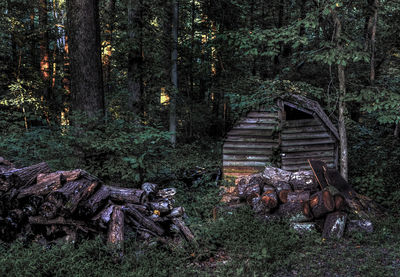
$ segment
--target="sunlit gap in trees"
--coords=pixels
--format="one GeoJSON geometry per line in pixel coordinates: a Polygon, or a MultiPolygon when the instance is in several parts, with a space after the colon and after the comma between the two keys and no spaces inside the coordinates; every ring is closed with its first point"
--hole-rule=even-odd
{"type": "Polygon", "coordinates": [[[160,99],[160,104],[161,104],[165,106],[166,106],[170,104],[170,98],[166,91],[166,88],[164,87],[161,88],[160,99]]]}

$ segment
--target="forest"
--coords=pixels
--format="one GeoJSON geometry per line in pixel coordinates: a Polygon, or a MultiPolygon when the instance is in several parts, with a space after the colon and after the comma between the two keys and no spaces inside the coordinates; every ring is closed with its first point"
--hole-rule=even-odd
{"type": "MultiPolygon", "coordinates": [[[[7,276],[293,276],[400,276],[400,1],[394,0],[131,0],[1,0],[0,8],[0,238],[0,276],[7,276]],[[279,98],[292,96],[311,99],[320,106],[323,114],[337,132],[337,166],[342,177],[358,193],[373,201],[379,215],[367,214],[374,227],[374,232],[357,231],[340,238],[323,239],[318,232],[298,233],[284,220],[260,220],[248,204],[234,209],[221,201],[223,189],[235,186],[234,180],[225,177],[225,142],[230,131],[254,110],[270,109],[279,98]],[[101,180],[102,186],[114,191],[135,191],[139,199],[145,193],[152,195],[139,215],[140,205],[120,204],[132,213],[131,221],[148,220],[142,213],[162,213],[163,207],[154,208],[152,202],[173,191],[173,206],[168,212],[184,213],[184,222],[165,215],[172,227],[187,225],[180,229],[186,239],[174,239],[155,235],[143,240],[143,227],[134,227],[116,251],[100,236],[77,238],[76,242],[29,240],[21,236],[8,242],[10,219],[5,214],[13,198],[2,167],[23,168],[36,164],[56,173],[60,183],[75,179],[62,178],[79,170],[86,183],[101,180]],[[144,184],[158,184],[155,188],[144,184]]],[[[80,213],[82,205],[69,206],[63,197],[62,215],[80,213]]],[[[271,159],[261,166],[280,166],[283,158],[275,148],[271,159]]],[[[162,232],[152,220],[146,227],[152,233],[162,232]]]]}

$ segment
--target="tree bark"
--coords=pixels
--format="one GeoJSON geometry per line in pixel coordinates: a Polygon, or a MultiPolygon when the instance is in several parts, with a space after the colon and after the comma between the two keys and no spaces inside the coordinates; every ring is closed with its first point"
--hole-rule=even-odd
{"type": "Polygon", "coordinates": [[[371,27],[371,31],[370,52],[370,56],[371,54],[370,63],[370,81],[371,85],[375,85],[375,79],[376,75],[375,70],[375,61],[376,43],[375,45],[376,39],[376,27],[378,20],[378,12],[379,0],[374,0],[371,6],[371,8],[373,11],[373,15],[371,18],[372,22],[371,27]]]}
{"type": "Polygon", "coordinates": [[[296,202],[287,202],[287,203],[279,205],[278,212],[278,214],[284,217],[289,219],[289,221],[294,222],[300,222],[309,221],[311,218],[309,212],[308,214],[306,213],[310,211],[304,208],[305,204],[306,203],[296,202]]]}
{"type": "Polygon", "coordinates": [[[68,0],[67,5],[70,46],[71,74],[71,89],[73,96],[74,104],[73,108],[90,116],[94,116],[97,114],[104,115],[105,109],[102,73],[100,41],[99,13],[98,0],[68,0]]]}
{"type": "Polygon", "coordinates": [[[313,214],[315,218],[319,218],[330,212],[332,212],[335,208],[335,203],[333,198],[331,194],[328,190],[322,190],[312,195],[310,198],[309,204],[313,214]]]}
{"type": "Polygon", "coordinates": [[[38,174],[37,179],[36,184],[35,184],[24,189],[20,191],[17,198],[20,199],[34,195],[39,195],[44,196],[55,190],[59,189],[66,181],[64,176],[59,172],[54,172],[56,173],[44,174],[38,174]]]}
{"type": "Polygon", "coordinates": [[[400,123],[396,123],[395,129],[394,132],[394,136],[395,138],[399,138],[400,136],[400,123]]]}
{"type": "Polygon", "coordinates": [[[46,173],[50,171],[50,169],[47,163],[43,162],[38,164],[27,167],[22,168],[13,170],[0,174],[0,190],[6,191],[12,187],[19,188],[24,186],[28,186],[32,184],[36,181],[36,178],[39,173],[46,173]]]}
{"type": "Polygon", "coordinates": [[[110,192],[110,199],[117,202],[124,202],[136,204],[141,204],[145,201],[146,197],[145,191],[143,190],[136,189],[132,188],[123,188],[111,186],[105,186],[110,192]]]}
{"type": "Polygon", "coordinates": [[[142,100],[142,30],[142,20],[141,16],[143,3],[142,4],[142,0],[129,0],[128,11],[129,36],[130,46],[128,56],[128,87],[129,107],[133,113],[137,114],[138,116],[142,109],[141,99],[142,100]]]}
{"type": "Polygon", "coordinates": [[[160,236],[164,234],[165,232],[158,224],[154,222],[150,219],[141,214],[138,210],[130,206],[124,206],[124,211],[126,212],[134,218],[137,222],[156,234],[160,236]]]}
{"type": "Polygon", "coordinates": [[[39,42],[40,46],[40,71],[42,80],[44,84],[44,91],[43,95],[46,100],[50,95],[50,69],[49,46],[49,38],[47,28],[48,23],[47,12],[48,12],[47,5],[47,0],[39,0],[39,16],[40,34],[40,38],[39,42]]]}
{"type": "MultiPolygon", "coordinates": [[[[124,213],[121,207],[122,206],[113,206],[113,211],[111,216],[111,220],[109,224],[109,228],[107,238],[107,244],[119,251],[123,251],[124,233],[124,213]]],[[[122,253],[118,253],[121,254],[122,256],[122,253]]]]}
{"type": "Polygon", "coordinates": [[[108,0],[106,4],[105,17],[105,40],[103,46],[104,50],[103,63],[103,73],[104,89],[104,93],[107,95],[110,91],[111,58],[112,54],[113,40],[114,23],[115,17],[115,0],[108,0]]]}
{"type": "Polygon", "coordinates": [[[176,126],[177,122],[176,113],[176,101],[178,90],[178,72],[177,68],[178,52],[177,48],[178,44],[178,24],[179,14],[178,16],[179,5],[178,0],[172,0],[172,40],[171,63],[171,82],[173,86],[172,89],[170,99],[170,107],[169,126],[169,130],[171,134],[171,143],[175,148],[176,142],[176,126]]]}
{"type": "MultiPolygon", "coordinates": [[[[340,144],[340,170],[341,174],[346,181],[348,178],[348,158],[347,135],[345,122],[346,120],[346,105],[345,101],[346,91],[346,87],[345,66],[338,62],[338,70],[339,88],[338,117],[338,121],[340,144]]],[[[341,40],[342,25],[340,20],[338,16],[335,11],[332,11],[332,15],[334,20],[335,26],[335,38],[338,52],[342,52],[343,48],[341,40]]]]}
{"type": "Polygon", "coordinates": [[[303,191],[304,190],[313,192],[318,190],[318,185],[314,180],[314,176],[312,171],[297,171],[299,172],[293,172],[290,178],[289,183],[292,187],[294,191],[299,190],[303,191]]]}
{"type": "Polygon", "coordinates": [[[326,238],[341,238],[344,234],[347,217],[347,214],[342,212],[333,212],[335,213],[331,213],[326,217],[323,232],[323,237],[326,238]]]}
{"type": "Polygon", "coordinates": [[[288,194],[292,191],[291,187],[288,183],[284,182],[280,182],[282,183],[279,183],[275,186],[277,194],[279,198],[282,203],[286,203],[288,200],[288,194]]]}
{"type": "Polygon", "coordinates": [[[106,205],[107,202],[110,196],[110,191],[107,187],[103,185],[86,201],[83,201],[85,202],[79,204],[78,213],[81,217],[90,217],[94,215],[99,210],[106,205]]]}

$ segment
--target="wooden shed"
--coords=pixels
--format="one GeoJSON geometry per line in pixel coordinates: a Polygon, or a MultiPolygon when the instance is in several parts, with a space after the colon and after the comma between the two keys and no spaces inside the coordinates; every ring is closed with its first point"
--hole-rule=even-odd
{"type": "Polygon", "coordinates": [[[241,118],[227,134],[223,147],[223,172],[225,177],[235,177],[251,174],[262,170],[266,165],[271,164],[290,171],[309,169],[307,158],[319,159],[327,163],[330,168],[338,168],[338,157],[339,137],[337,129],[323,110],[318,102],[300,95],[287,95],[277,99],[273,107],[254,109],[241,118]]]}

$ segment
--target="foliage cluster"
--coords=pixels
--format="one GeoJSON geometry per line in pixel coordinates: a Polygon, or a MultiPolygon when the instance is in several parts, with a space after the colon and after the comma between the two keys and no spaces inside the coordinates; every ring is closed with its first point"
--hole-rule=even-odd
{"type": "Polygon", "coordinates": [[[10,121],[3,121],[4,127],[0,133],[0,151],[2,155],[16,162],[17,166],[24,166],[41,161],[47,161],[54,170],[63,169],[82,168],[98,176],[103,180],[117,182],[124,186],[132,186],[146,179],[150,179],[155,177],[161,162],[172,151],[166,146],[169,136],[168,132],[162,131],[158,128],[126,120],[122,118],[109,120],[103,123],[96,118],[85,118],[81,115],[69,119],[80,124],[61,126],[42,126],[32,127],[26,131],[18,126],[23,121],[13,122],[15,114],[8,118],[6,113],[2,114],[10,121]]]}
{"type": "Polygon", "coordinates": [[[349,158],[350,166],[349,179],[357,191],[362,194],[366,194],[379,203],[385,206],[392,213],[400,213],[400,191],[399,182],[400,174],[399,170],[400,162],[400,142],[391,136],[392,130],[383,125],[376,124],[376,116],[366,117],[362,125],[354,122],[350,122],[349,135],[349,144],[351,147],[349,151],[349,158]]]}

